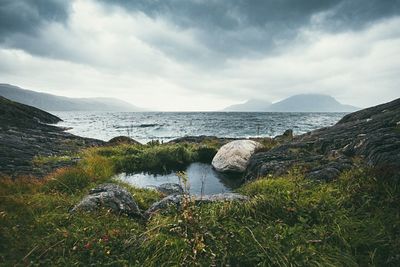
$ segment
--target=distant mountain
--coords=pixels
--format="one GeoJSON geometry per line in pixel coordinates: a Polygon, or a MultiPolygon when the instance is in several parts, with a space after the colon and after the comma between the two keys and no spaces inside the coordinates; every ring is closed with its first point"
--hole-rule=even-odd
{"type": "Polygon", "coordinates": [[[53,95],[51,94],[37,92],[20,88],[19,87],[7,84],[0,84],[0,96],[28,105],[48,111],[143,111],[144,109],[134,106],[127,102],[113,98],[71,98],[53,95]]]}
{"type": "Polygon", "coordinates": [[[342,104],[332,97],[327,95],[315,94],[302,94],[298,95],[295,95],[273,104],[266,111],[283,112],[352,112],[359,109],[358,108],[350,105],[346,105],[342,104]]]}
{"type": "Polygon", "coordinates": [[[332,97],[327,95],[315,94],[299,94],[287,98],[278,102],[271,104],[267,101],[263,101],[259,100],[255,102],[257,104],[251,107],[251,103],[256,100],[249,101],[243,104],[234,105],[226,108],[224,111],[241,111],[248,112],[252,111],[271,112],[352,112],[358,110],[358,108],[353,106],[349,105],[342,104],[332,97]]]}
{"type": "Polygon", "coordinates": [[[253,112],[262,111],[267,109],[272,103],[264,100],[262,100],[251,99],[241,104],[232,105],[224,109],[223,111],[231,111],[235,112],[236,111],[241,112],[239,111],[253,112]]]}

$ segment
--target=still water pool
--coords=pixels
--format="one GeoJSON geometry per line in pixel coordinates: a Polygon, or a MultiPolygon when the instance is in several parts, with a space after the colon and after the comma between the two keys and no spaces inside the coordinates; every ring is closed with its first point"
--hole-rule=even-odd
{"type": "MultiPolygon", "coordinates": [[[[230,192],[241,185],[241,181],[240,177],[234,177],[236,176],[222,174],[215,171],[210,164],[198,163],[192,163],[185,170],[188,176],[188,181],[189,192],[192,194],[213,194],[230,192]]],[[[157,186],[166,183],[180,183],[179,178],[175,172],[159,175],[161,174],[154,174],[144,172],[133,174],[121,173],[116,176],[117,179],[130,184],[136,187],[143,188],[147,188],[157,186]]]]}

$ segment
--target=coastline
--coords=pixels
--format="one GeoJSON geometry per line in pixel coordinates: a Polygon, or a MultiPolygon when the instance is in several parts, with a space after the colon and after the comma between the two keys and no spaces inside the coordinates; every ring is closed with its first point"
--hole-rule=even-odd
{"type": "MultiPolygon", "coordinates": [[[[23,151],[23,168],[11,179],[8,174],[0,178],[0,239],[0,260],[8,265],[28,264],[47,265],[161,265],[167,262],[173,265],[254,265],[263,261],[266,265],[308,265],[311,259],[318,264],[335,266],[378,265],[398,265],[399,224],[395,223],[400,215],[398,208],[400,197],[399,179],[400,135],[400,98],[391,102],[347,115],[334,126],[295,136],[289,131],[275,138],[256,139],[262,146],[251,157],[243,175],[244,183],[231,193],[202,196],[192,196],[185,191],[185,182],[181,183],[184,192],[169,194],[170,187],[165,187],[163,191],[134,187],[111,178],[117,173],[160,172],[175,171],[194,162],[210,163],[222,146],[235,140],[207,136],[185,137],[166,143],[153,142],[143,145],[127,137],[118,137],[108,143],[74,136],[44,122],[49,115],[43,112],[41,120],[27,113],[9,113],[10,119],[3,121],[0,133],[10,141],[0,144],[17,157],[23,151]],[[39,170],[36,175],[31,166],[39,170]]],[[[9,170],[19,169],[12,160],[14,165],[9,170]]]]}

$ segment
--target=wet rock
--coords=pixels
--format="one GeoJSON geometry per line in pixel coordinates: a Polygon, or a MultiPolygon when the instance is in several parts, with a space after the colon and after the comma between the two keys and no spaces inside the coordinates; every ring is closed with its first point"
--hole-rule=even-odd
{"type": "Polygon", "coordinates": [[[176,183],[164,183],[154,188],[156,189],[156,190],[168,196],[168,195],[179,194],[183,194],[184,192],[183,187],[176,183]]]}
{"type": "Polygon", "coordinates": [[[90,190],[89,195],[83,198],[70,212],[74,212],[81,211],[90,212],[98,210],[102,208],[108,209],[117,214],[124,214],[133,217],[141,217],[142,215],[136,202],[130,193],[126,190],[120,186],[115,184],[102,184],[90,190]]]}
{"type": "Polygon", "coordinates": [[[262,148],[262,146],[260,143],[250,140],[238,140],[227,143],[219,149],[217,153],[214,157],[212,161],[212,165],[217,171],[222,172],[236,172],[241,173],[245,171],[249,160],[256,150],[262,148]]]}
{"type": "Polygon", "coordinates": [[[180,195],[172,195],[168,196],[157,202],[152,205],[144,214],[145,217],[148,217],[157,212],[161,212],[162,213],[168,209],[172,207],[179,209],[181,206],[183,199],[186,197],[195,202],[196,205],[215,202],[224,201],[245,201],[250,199],[246,196],[235,193],[220,193],[222,194],[206,195],[201,196],[199,195],[190,196],[180,195]]]}

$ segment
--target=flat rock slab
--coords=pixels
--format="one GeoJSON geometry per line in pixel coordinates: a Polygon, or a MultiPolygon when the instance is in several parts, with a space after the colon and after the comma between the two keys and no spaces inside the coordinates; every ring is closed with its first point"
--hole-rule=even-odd
{"type": "Polygon", "coordinates": [[[166,197],[159,201],[154,203],[145,213],[145,217],[148,217],[157,212],[161,212],[171,207],[180,208],[182,202],[185,197],[189,197],[194,201],[196,205],[215,202],[234,201],[244,201],[249,200],[249,197],[236,193],[220,193],[222,194],[204,195],[203,196],[197,195],[190,196],[180,195],[171,195],[166,197]]]}
{"type": "Polygon", "coordinates": [[[130,193],[122,187],[118,185],[114,184],[102,184],[90,190],[89,195],[83,198],[71,211],[72,212],[81,211],[90,212],[98,210],[102,208],[109,209],[113,212],[119,214],[124,214],[133,217],[141,217],[142,215],[136,202],[130,193]]]}
{"type": "Polygon", "coordinates": [[[250,140],[236,140],[226,144],[220,148],[215,156],[212,161],[212,165],[217,171],[222,172],[232,172],[243,173],[246,169],[249,162],[250,157],[254,154],[256,150],[262,147],[260,143],[250,140]]]}
{"type": "Polygon", "coordinates": [[[176,183],[164,183],[160,185],[155,187],[156,190],[168,196],[168,195],[179,194],[183,194],[184,192],[182,186],[176,183]]]}
{"type": "Polygon", "coordinates": [[[12,101],[0,96],[0,176],[4,175],[13,177],[26,176],[42,177],[60,167],[75,165],[73,160],[60,163],[48,163],[37,166],[33,163],[34,156],[47,156],[68,155],[75,153],[84,148],[103,145],[104,141],[76,136],[66,132],[64,128],[48,125],[48,123],[56,123],[62,120],[53,115],[39,109],[12,101]]]}

